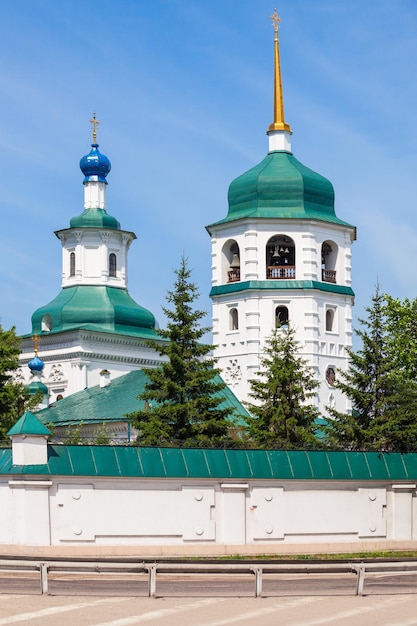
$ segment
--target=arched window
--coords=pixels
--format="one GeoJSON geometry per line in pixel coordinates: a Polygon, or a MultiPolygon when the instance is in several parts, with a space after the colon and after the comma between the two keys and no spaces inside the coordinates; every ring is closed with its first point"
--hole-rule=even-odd
{"type": "Polygon", "coordinates": [[[333,366],[329,366],[326,371],[325,377],[327,382],[330,386],[333,386],[335,384],[336,378],[335,368],[333,366]]]}
{"type": "Polygon", "coordinates": [[[69,275],[71,276],[75,276],[75,252],[71,252],[70,255],[70,270],[69,275]]]}
{"type": "Polygon", "coordinates": [[[112,277],[116,277],[117,267],[116,253],[111,253],[109,256],[109,276],[112,277]]]}
{"type": "Polygon", "coordinates": [[[52,330],[52,319],[50,315],[48,314],[47,314],[43,316],[41,323],[41,330],[44,332],[48,332],[52,330]]]}
{"type": "Polygon", "coordinates": [[[285,306],[280,306],[276,307],[275,312],[275,327],[278,328],[288,328],[289,316],[288,308],[285,306]]]}
{"type": "Polygon", "coordinates": [[[295,243],[288,235],[275,235],[268,240],[266,247],[266,278],[274,280],[279,279],[296,279],[295,254],[295,243]]]}
{"type": "Polygon", "coordinates": [[[333,331],[334,317],[334,310],[329,308],[329,309],[326,310],[326,331],[333,331]]]}
{"type": "Polygon", "coordinates": [[[229,329],[232,331],[238,330],[239,327],[238,312],[237,308],[231,308],[229,312],[229,329]]]}

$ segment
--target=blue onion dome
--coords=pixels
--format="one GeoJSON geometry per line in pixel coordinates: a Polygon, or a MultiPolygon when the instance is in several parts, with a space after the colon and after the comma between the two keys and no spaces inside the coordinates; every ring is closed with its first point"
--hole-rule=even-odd
{"type": "Polygon", "coordinates": [[[35,356],[30,362],[29,360],[28,366],[32,373],[35,373],[42,372],[44,368],[44,362],[37,356],[35,356]]]}
{"type": "Polygon", "coordinates": [[[85,183],[89,181],[97,181],[107,183],[106,178],[111,169],[111,164],[108,158],[99,151],[97,142],[96,143],[91,144],[91,151],[80,160],[80,167],[85,177],[83,182],[85,183]]]}

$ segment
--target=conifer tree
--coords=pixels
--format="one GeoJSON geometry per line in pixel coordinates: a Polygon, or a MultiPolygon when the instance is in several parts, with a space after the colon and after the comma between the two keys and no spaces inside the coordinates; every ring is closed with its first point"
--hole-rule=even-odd
{"type": "Polygon", "coordinates": [[[232,409],[220,406],[224,400],[222,393],[226,386],[218,377],[219,371],[215,366],[215,360],[208,356],[213,346],[199,342],[210,329],[200,325],[200,320],[205,316],[205,312],[192,308],[199,294],[198,289],[194,283],[190,281],[191,271],[186,260],[183,256],[179,269],[175,270],[176,278],[173,291],[168,292],[166,299],[172,308],[162,307],[168,319],[166,330],[157,330],[163,342],[152,341],[148,344],[157,350],[161,356],[167,358],[156,368],[144,368],[148,381],[143,392],[139,397],[145,402],[144,410],[128,415],[139,432],[138,442],[144,445],[174,445],[181,442],[187,445],[215,445],[229,440],[228,432],[231,425],[232,409]]]}
{"type": "Polygon", "coordinates": [[[21,383],[13,382],[13,372],[17,369],[20,350],[20,341],[16,334],[14,326],[8,330],[4,330],[0,324],[0,441],[6,440],[8,431],[24,412],[27,409],[33,408],[39,400],[39,397],[31,397],[28,390],[21,383]]]}
{"type": "Polygon", "coordinates": [[[266,342],[260,370],[257,374],[257,378],[250,381],[251,389],[250,396],[257,402],[246,405],[253,416],[249,421],[248,434],[255,443],[263,447],[273,447],[293,449],[319,447],[319,443],[316,437],[317,426],[315,422],[319,415],[317,408],[309,402],[315,395],[318,384],[306,361],[298,355],[298,343],[295,338],[295,330],[289,327],[275,330],[272,335],[266,342]]]}
{"type": "Polygon", "coordinates": [[[348,349],[350,361],[348,371],[339,373],[335,385],[339,389],[350,399],[352,410],[344,413],[332,408],[328,409],[331,416],[327,428],[328,441],[331,446],[354,450],[408,451],[416,448],[417,426],[417,387],[414,379],[404,376],[399,369],[395,346],[387,319],[386,297],[382,293],[378,284],[370,305],[366,310],[368,318],[359,320],[361,327],[356,330],[362,344],[359,350],[348,349]]]}

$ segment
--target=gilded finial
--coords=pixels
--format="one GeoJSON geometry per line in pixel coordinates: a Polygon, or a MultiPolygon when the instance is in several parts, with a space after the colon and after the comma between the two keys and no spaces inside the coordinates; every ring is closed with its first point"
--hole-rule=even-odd
{"type": "Polygon", "coordinates": [[[34,345],[34,351],[36,358],[38,355],[38,354],[40,343],[40,336],[36,334],[32,336],[32,340],[34,345]]]}
{"type": "Polygon", "coordinates": [[[276,34],[278,33],[279,25],[281,21],[281,19],[277,13],[277,11],[275,7],[274,12],[270,17],[271,20],[273,24],[274,31],[276,34]]]}
{"type": "Polygon", "coordinates": [[[278,36],[279,25],[281,20],[275,8],[274,12],[270,18],[271,19],[274,31],[274,99],[273,122],[268,129],[268,133],[272,131],[283,130],[287,131],[291,133],[291,127],[285,122],[284,113],[284,106],[282,88],[282,84],[280,58],[278,36]]]}
{"type": "Polygon", "coordinates": [[[93,131],[93,143],[96,144],[97,142],[97,126],[101,123],[97,120],[96,115],[94,111],[93,116],[90,120],[89,120],[92,125],[93,131]]]}

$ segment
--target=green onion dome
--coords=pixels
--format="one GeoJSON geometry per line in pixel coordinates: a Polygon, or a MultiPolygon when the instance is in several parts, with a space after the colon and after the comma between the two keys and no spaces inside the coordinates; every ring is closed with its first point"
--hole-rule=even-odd
{"type": "Polygon", "coordinates": [[[334,188],[329,180],[300,163],[289,151],[272,151],[259,164],[237,178],[230,184],[228,196],[229,208],[227,217],[222,222],[245,218],[283,218],[310,219],[345,224],[336,217],[334,207],[334,188]]]}

